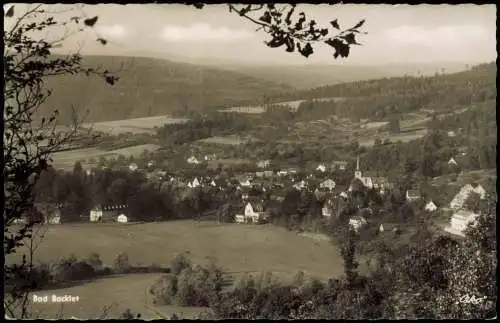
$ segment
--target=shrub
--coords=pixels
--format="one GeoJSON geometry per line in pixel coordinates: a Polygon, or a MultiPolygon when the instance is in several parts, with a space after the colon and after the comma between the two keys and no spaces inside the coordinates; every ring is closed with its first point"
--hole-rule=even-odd
{"type": "Polygon", "coordinates": [[[125,252],[120,252],[114,260],[113,264],[113,268],[116,274],[117,273],[126,273],[130,270],[130,266],[128,256],[125,252]]]}
{"type": "Polygon", "coordinates": [[[175,303],[175,297],[177,293],[177,277],[171,274],[167,274],[159,278],[151,287],[149,291],[154,296],[154,300],[155,304],[166,305],[170,305],[175,303]]]}
{"type": "Polygon", "coordinates": [[[192,264],[188,257],[183,253],[177,255],[172,259],[170,263],[171,273],[177,276],[181,273],[183,269],[188,268],[192,266],[192,264]]]}
{"type": "Polygon", "coordinates": [[[67,258],[63,258],[55,267],[54,280],[56,282],[62,282],[87,279],[95,277],[96,272],[93,266],[88,263],[84,261],[78,261],[74,255],[72,255],[67,258]]]}
{"type": "Polygon", "coordinates": [[[96,271],[99,270],[101,270],[103,268],[103,264],[98,253],[91,253],[87,259],[87,263],[91,265],[96,271]]]}

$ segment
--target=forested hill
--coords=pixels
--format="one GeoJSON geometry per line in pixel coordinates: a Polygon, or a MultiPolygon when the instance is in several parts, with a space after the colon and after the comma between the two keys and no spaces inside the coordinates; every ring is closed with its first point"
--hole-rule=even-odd
{"type": "Polygon", "coordinates": [[[450,74],[438,75],[426,77],[397,77],[340,84],[291,93],[288,99],[307,99],[337,97],[345,97],[356,98],[336,104],[335,113],[341,116],[349,117],[356,116],[363,117],[384,118],[393,114],[413,112],[423,108],[442,111],[460,108],[487,101],[496,100],[496,63],[489,63],[475,66],[466,71],[450,74]]]}
{"type": "Polygon", "coordinates": [[[63,123],[70,121],[72,106],[82,115],[88,110],[87,121],[102,121],[167,114],[186,108],[190,110],[200,110],[207,107],[222,106],[261,102],[264,95],[273,95],[285,92],[293,92],[294,88],[287,85],[259,79],[238,73],[184,63],[179,63],[161,59],[105,56],[86,56],[83,61],[85,66],[101,66],[111,71],[119,71],[115,74],[121,78],[114,86],[108,86],[103,80],[82,75],[52,78],[47,81],[48,87],[53,89],[53,94],[45,104],[44,109],[58,109],[60,113],[59,120],[63,123]]]}

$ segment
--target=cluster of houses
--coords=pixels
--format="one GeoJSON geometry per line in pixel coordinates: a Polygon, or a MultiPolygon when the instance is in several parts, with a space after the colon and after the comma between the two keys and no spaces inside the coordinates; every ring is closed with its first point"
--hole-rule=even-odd
{"type": "Polygon", "coordinates": [[[110,206],[103,207],[99,206],[94,207],[90,212],[90,219],[89,217],[90,222],[109,222],[128,223],[128,217],[124,214],[129,206],[125,205],[114,205],[110,206]]]}

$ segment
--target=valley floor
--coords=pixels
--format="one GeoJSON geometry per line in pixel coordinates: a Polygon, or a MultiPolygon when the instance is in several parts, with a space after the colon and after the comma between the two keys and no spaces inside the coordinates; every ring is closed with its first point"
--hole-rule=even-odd
{"type": "MultiPolygon", "coordinates": [[[[119,252],[127,252],[131,264],[166,266],[177,253],[187,252],[194,264],[205,264],[214,257],[227,274],[237,279],[246,273],[255,275],[263,271],[271,271],[280,279],[291,279],[300,269],[308,275],[324,279],[340,276],[343,272],[343,263],[338,249],[325,239],[317,240],[270,225],[259,226],[232,224],[219,224],[212,222],[196,222],[188,220],[156,223],[128,224],[73,224],[48,226],[38,252],[37,260],[42,262],[55,261],[72,253],[79,258],[87,257],[92,252],[99,253],[104,264],[109,266],[119,252]]],[[[132,274],[98,279],[81,285],[54,291],[42,291],[40,295],[67,295],[80,296],[80,302],[71,304],[65,304],[63,308],[64,316],[88,317],[98,318],[105,306],[112,306],[109,315],[116,317],[127,308],[142,313],[144,318],[158,318],[147,291],[149,287],[160,274],[132,274]]],[[[61,304],[34,304],[34,309],[43,317],[53,317],[61,311],[61,304]]],[[[158,308],[163,313],[184,313],[188,316],[194,313],[199,313],[202,309],[183,308],[168,306],[158,308]]]]}

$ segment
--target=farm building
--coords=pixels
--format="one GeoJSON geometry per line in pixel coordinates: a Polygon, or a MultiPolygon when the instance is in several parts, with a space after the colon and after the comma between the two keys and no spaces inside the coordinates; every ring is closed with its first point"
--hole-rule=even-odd
{"type": "Polygon", "coordinates": [[[331,166],[332,170],[346,170],[348,164],[347,161],[334,161],[331,166]]]}
{"type": "Polygon", "coordinates": [[[127,215],[126,217],[124,214],[120,214],[117,218],[117,222],[122,223],[127,223],[128,221],[127,215]]]}
{"type": "Polygon", "coordinates": [[[243,216],[239,214],[235,215],[235,223],[251,223],[256,224],[261,223],[268,218],[268,212],[265,212],[262,203],[254,202],[255,203],[248,202],[245,207],[243,216]]]}
{"type": "Polygon", "coordinates": [[[406,193],[406,200],[412,202],[410,201],[415,201],[420,199],[421,197],[419,190],[407,190],[406,193]]]}
{"type": "Polygon", "coordinates": [[[334,189],[336,185],[335,181],[331,180],[332,179],[328,179],[319,184],[320,188],[325,188],[331,190],[333,190],[334,189]]]}
{"type": "Polygon", "coordinates": [[[454,158],[452,156],[448,162],[448,166],[449,165],[457,166],[458,164],[454,158]]]}
{"type": "Polygon", "coordinates": [[[475,222],[479,215],[475,213],[468,211],[463,210],[459,210],[454,213],[451,218],[449,226],[445,227],[444,230],[449,233],[459,236],[465,236],[464,232],[468,225],[475,222]]]}
{"type": "Polygon", "coordinates": [[[128,166],[129,170],[134,171],[136,171],[138,169],[138,165],[136,163],[132,163],[128,166]]]}

